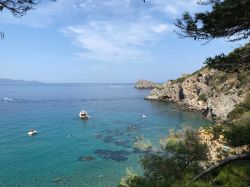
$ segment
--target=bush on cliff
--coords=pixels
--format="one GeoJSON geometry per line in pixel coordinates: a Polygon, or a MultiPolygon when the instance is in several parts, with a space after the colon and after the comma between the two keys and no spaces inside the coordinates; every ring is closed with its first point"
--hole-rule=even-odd
{"type": "Polygon", "coordinates": [[[250,110],[250,95],[249,95],[245,98],[244,102],[241,103],[234,108],[235,109],[231,111],[228,115],[229,120],[231,120],[232,122],[232,120],[240,118],[240,116],[242,116],[245,112],[249,112],[250,110]]]}
{"type": "Polygon", "coordinates": [[[216,56],[212,58],[212,57],[207,58],[205,62],[204,62],[208,67],[229,73],[240,73],[241,71],[245,72],[246,71],[248,72],[250,69],[250,43],[247,43],[244,47],[238,48],[236,49],[232,52],[227,55],[223,54],[217,55],[216,56]]]}
{"type": "Polygon", "coordinates": [[[230,119],[228,123],[227,124],[227,129],[225,132],[225,136],[230,144],[233,146],[239,146],[246,145],[250,145],[250,95],[248,95],[244,101],[245,102],[243,102],[237,106],[236,106],[234,110],[228,114],[229,119],[230,119]]]}
{"type": "Polygon", "coordinates": [[[174,133],[172,130],[169,135],[166,139],[161,139],[161,150],[157,152],[152,152],[145,155],[141,157],[141,163],[144,169],[144,176],[133,175],[132,178],[128,176],[124,178],[121,182],[120,187],[125,187],[126,185],[131,187],[136,186],[171,186],[176,183],[181,181],[185,182],[186,178],[192,178],[193,174],[195,174],[202,170],[198,163],[199,161],[203,161],[207,160],[207,146],[199,142],[197,133],[189,128],[186,128],[183,132],[179,133],[174,133]]]}
{"type": "Polygon", "coordinates": [[[203,93],[200,95],[199,96],[197,100],[200,101],[207,102],[207,97],[205,93],[203,93]]]}

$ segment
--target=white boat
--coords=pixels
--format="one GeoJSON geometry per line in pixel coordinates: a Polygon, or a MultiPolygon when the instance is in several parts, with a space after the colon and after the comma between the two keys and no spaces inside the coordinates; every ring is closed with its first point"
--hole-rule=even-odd
{"type": "Polygon", "coordinates": [[[142,115],[142,118],[145,119],[146,119],[146,115],[142,115]]]}
{"type": "Polygon", "coordinates": [[[37,131],[33,129],[31,129],[28,133],[29,136],[32,136],[37,134],[37,131]]]}
{"type": "Polygon", "coordinates": [[[79,115],[80,119],[84,119],[85,120],[90,118],[88,117],[90,117],[86,111],[82,110],[83,111],[80,111],[79,115]]]}

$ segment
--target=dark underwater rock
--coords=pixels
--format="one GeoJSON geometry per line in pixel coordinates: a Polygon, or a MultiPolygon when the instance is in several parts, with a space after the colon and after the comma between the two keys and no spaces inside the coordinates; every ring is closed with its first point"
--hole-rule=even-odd
{"type": "Polygon", "coordinates": [[[55,184],[60,184],[64,183],[64,182],[63,178],[54,178],[54,179],[50,181],[55,184]]]}
{"type": "Polygon", "coordinates": [[[95,155],[96,154],[103,158],[103,159],[112,160],[119,162],[128,160],[128,157],[127,157],[130,153],[130,152],[122,150],[116,151],[102,149],[98,149],[95,151],[95,155]]]}
{"type": "Polygon", "coordinates": [[[82,156],[81,158],[80,156],[78,160],[81,161],[91,161],[96,159],[92,156],[82,156]]]}
{"type": "Polygon", "coordinates": [[[116,145],[121,146],[126,148],[130,148],[132,146],[129,145],[130,141],[122,140],[118,140],[113,143],[116,145]]]}
{"type": "Polygon", "coordinates": [[[137,131],[137,127],[132,125],[129,125],[127,129],[129,131],[137,131]]]}
{"type": "Polygon", "coordinates": [[[112,135],[111,135],[104,137],[103,140],[105,143],[108,143],[116,141],[115,140],[112,135]]]}

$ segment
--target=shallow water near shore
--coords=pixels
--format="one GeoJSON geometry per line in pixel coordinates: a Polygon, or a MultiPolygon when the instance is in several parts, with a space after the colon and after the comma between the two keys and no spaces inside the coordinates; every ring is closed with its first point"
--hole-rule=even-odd
{"type": "Polygon", "coordinates": [[[170,128],[180,129],[187,124],[195,128],[209,123],[197,112],[181,111],[179,107],[173,103],[155,102],[143,100],[150,91],[134,89],[132,84],[39,84],[35,85],[0,85],[0,186],[49,186],[94,187],[110,187],[117,186],[121,177],[125,175],[127,167],[131,167],[138,172],[142,171],[138,163],[139,155],[133,151],[133,142],[137,136],[143,136],[157,144],[160,137],[166,136],[170,128]],[[82,108],[88,111],[91,118],[86,121],[78,119],[78,113],[82,108]],[[39,132],[36,136],[30,137],[26,134],[30,128],[34,128],[39,132]],[[142,114],[148,117],[142,120],[142,114]]]}

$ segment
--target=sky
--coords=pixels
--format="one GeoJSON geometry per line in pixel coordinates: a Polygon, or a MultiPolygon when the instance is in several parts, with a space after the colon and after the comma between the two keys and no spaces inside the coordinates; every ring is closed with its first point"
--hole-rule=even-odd
{"type": "Polygon", "coordinates": [[[230,43],[223,39],[214,40],[204,46],[204,41],[197,42],[191,39],[180,39],[174,31],[178,30],[174,25],[175,20],[181,16],[184,11],[194,13],[205,8],[197,4],[197,0],[149,0],[145,3],[141,0],[59,0],[55,1],[41,0],[41,3],[36,6],[24,16],[20,18],[15,17],[5,10],[0,13],[0,31],[5,32],[5,39],[0,42],[0,78],[5,78],[29,80],[35,80],[52,83],[132,83],[139,79],[144,79],[161,82],[177,78],[184,73],[191,73],[202,67],[206,58],[223,52],[227,53],[240,46],[240,43],[230,43]]]}

